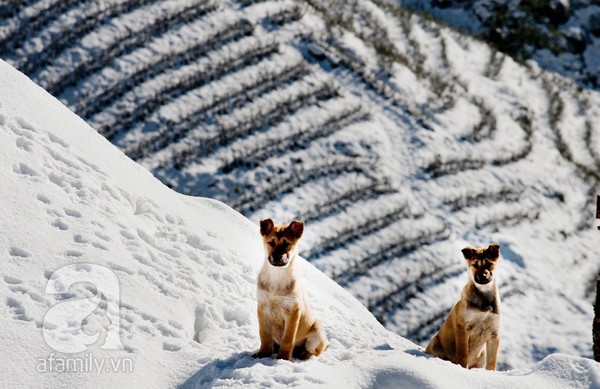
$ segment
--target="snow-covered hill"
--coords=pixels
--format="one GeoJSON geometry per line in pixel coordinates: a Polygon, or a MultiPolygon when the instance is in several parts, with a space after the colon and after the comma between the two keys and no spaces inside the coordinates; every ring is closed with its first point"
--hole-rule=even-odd
{"type": "Polygon", "coordinates": [[[600,268],[597,231],[593,229],[594,199],[600,188],[600,97],[598,92],[581,89],[567,79],[542,71],[534,64],[522,66],[484,44],[415,15],[390,0],[275,0],[203,1],[108,0],[82,1],[16,1],[0,23],[0,55],[30,76],[167,185],[184,194],[207,196],[227,203],[254,222],[263,217],[306,220],[307,228],[302,255],[358,298],[389,329],[423,345],[433,335],[456,300],[465,277],[459,250],[467,244],[482,246],[494,242],[502,245],[501,291],[505,318],[503,344],[499,362],[502,369],[533,365],[554,351],[591,357],[589,286],[600,268]]]}
{"type": "Polygon", "coordinates": [[[213,200],[189,197],[173,192],[117,150],[68,109],[4,62],[0,62],[0,199],[0,247],[2,266],[0,297],[3,304],[0,310],[0,386],[5,387],[112,387],[116,388],[193,387],[349,387],[503,387],[586,388],[600,386],[600,369],[596,361],[554,353],[532,369],[519,369],[507,372],[469,371],[448,363],[426,357],[418,346],[384,329],[358,301],[306,261],[299,261],[315,311],[322,319],[332,346],[321,357],[302,362],[251,359],[250,354],[259,343],[255,306],[255,276],[263,259],[258,227],[222,203],[213,200]],[[55,343],[46,339],[60,339],[59,348],[76,343],[82,332],[89,337],[99,332],[98,342],[85,341],[84,351],[73,354],[57,352],[55,343]],[[49,314],[62,306],[70,306],[67,317],[49,314]],[[107,340],[118,323],[117,339],[107,340]],[[69,366],[84,369],[64,373],[69,366]],[[68,360],[82,360],[81,365],[69,364],[68,360]],[[116,276],[117,284],[110,284],[110,274],[116,276]],[[88,317],[76,316],[83,310],[88,317]],[[111,312],[112,304],[120,309],[111,312]]]}

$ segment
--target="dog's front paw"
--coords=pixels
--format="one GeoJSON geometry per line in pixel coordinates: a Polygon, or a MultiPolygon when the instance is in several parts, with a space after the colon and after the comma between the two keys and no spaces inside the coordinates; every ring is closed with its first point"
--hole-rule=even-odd
{"type": "Polygon", "coordinates": [[[252,357],[255,358],[265,358],[270,357],[272,356],[272,352],[264,351],[260,351],[259,349],[259,351],[253,354],[252,357]]]}
{"type": "Polygon", "coordinates": [[[291,360],[291,351],[284,350],[280,350],[277,356],[277,359],[288,360],[288,361],[291,360]]]}

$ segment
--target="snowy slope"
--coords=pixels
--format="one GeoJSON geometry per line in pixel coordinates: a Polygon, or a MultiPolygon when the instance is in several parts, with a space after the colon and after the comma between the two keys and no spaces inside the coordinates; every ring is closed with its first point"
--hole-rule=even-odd
{"type": "Polygon", "coordinates": [[[11,2],[17,11],[5,13],[0,25],[0,55],[70,107],[109,140],[177,192],[219,199],[255,222],[266,216],[279,220],[302,219],[308,223],[302,255],[359,299],[389,329],[423,345],[433,335],[456,300],[466,279],[459,250],[467,244],[482,246],[494,242],[501,244],[503,260],[500,280],[505,316],[500,368],[531,367],[554,351],[591,357],[590,324],[592,320],[589,287],[600,267],[597,255],[598,234],[593,225],[594,199],[600,188],[600,96],[597,91],[580,89],[571,81],[540,70],[535,64],[521,65],[481,43],[405,10],[392,0],[281,0],[197,1],[115,0],[80,1],[33,0],[11,2]]]}
{"type": "Polygon", "coordinates": [[[73,113],[3,61],[0,65],[0,165],[1,230],[2,274],[0,294],[2,300],[0,342],[1,349],[0,376],[1,387],[125,387],[129,388],[221,386],[278,387],[296,386],[351,387],[521,387],[570,388],[600,386],[600,367],[589,359],[557,354],[548,357],[534,368],[502,372],[468,371],[451,364],[427,358],[418,346],[384,329],[357,300],[305,261],[299,261],[314,308],[323,321],[332,345],[322,357],[305,362],[254,360],[248,356],[258,346],[257,323],[255,316],[255,277],[262,260],[261,246],[255,225],[225,205],[213,200],[187,197],[171,191],[113,147],[73,113]],[[102,291],[106,304],[100,303],[82,324],[74,317],[64,335],[67,344],[81,327],[88,335],[101,331],[100,340],[79,354],[58,354],[45,344],[41,326],[61,331],[60,324],[44,317],[54,306],[95,296],[97,284],[75,284],[67,292],[55,295],[47,294],[48,279],[56,280],[56,270],[70,265],[84,280],[95,264],[107,268],[117,276],[120,288],[120,338],[123,350],[102,350],[99,346],[109,330],[107,290],[102,291]],[[95,360],[132,360],[133,371],[71,373],[39,372],[39,359],[94,356],[95,360]]]}

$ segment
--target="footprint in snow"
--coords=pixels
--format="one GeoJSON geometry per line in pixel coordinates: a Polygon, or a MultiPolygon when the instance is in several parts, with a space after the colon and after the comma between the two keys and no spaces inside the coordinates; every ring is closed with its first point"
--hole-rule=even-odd
{"type": "Polygon", "coordinates": [[[51,200],[46,196],[42,194],[38,194],[37,197],[37,199],[41,202],[45,204],[50,204],[51,202],[51,200]]]}
{"type": "Polygon", "coordinates": [[[68,143],[63,140],[57,136],[51,133],[48,133],[48,139],[52,142],[58,144],[63,147],[66,148],[70,147],[69,146],[68,143]]]}
{"type": "Polygon", "coordinates": [[[105,246],[98,242],[92,242],[91,245],[96,248],[100,249],[104,251],[108,251],[109,249],[105,246]]]}
{"type": "Polygon", "coordinates": [[[171,343],[167,342],[163,342],[163,350],[168,351],[176,352],[181,350],[181,346],[171,343]]]}
{"type": "Polygon", "coordinates": [[[111,240],[112,239],[108,236],[98,231],[97,230],[94,234],[100,239],[106,242],[110,242],[111,240]]]}
{"type": "Polygon", "coordinates": [[[20,175],[27,176],[35,177],[40,175],[35,169],[24,163],[20,162],[19,164],[15,164],[13,167],[13,172],[20,175]]]}
{"type": "Polygon", "coordinates": [[[23,282],[19,279],[15,277],[8,275],[4,275],[3,278],[6,283],[12,285],[16,285],[21,283],[23,282]]]}
{"type": "Polygon", "coordinates": [[[61,230],[64,231],[68,230],[69,226],[61,219],[56,219],[52,224],[52,226],[56,227],[61,230]]]}
{"type": "Polygon", "coordinates": [[[11,256],[15,257],[26,258],[30,256],[30,254],[24,250],[17,247],[11,247],[10,251],[9,252],[11,256]]]}
{"type": "Polygon", "coordinates": [[[21,303],[15,299],[9,296],[6,300],[6,305],[8,306],[9,310],[13,315],[13,318],[17,320],[27,321],[31,321],[31,319],[27,314],[21,303]]]}
{"type": "Polygon", "coordinates": [[[75,218],[81,218],[82,216],[82,214],[78,211],[66,208],[63,210],[66,215],[75,218]]]}
{"type": "Polygon", "coordinates": [[[25,151],[29,152],[32,150],[33,144],[30,140],[23,136],[19,136],[16,140],[16,146],[21,149],[25,151]]]}

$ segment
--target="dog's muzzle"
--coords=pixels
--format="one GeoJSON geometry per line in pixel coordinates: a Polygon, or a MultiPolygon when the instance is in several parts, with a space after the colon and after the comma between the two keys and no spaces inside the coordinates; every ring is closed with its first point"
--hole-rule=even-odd
{"type": "Polygon", "coordinates": [[[484,285],[489,283],[493,279],[492,274],[489,270],[485,270],[481,272],[477,272],[474,277],[474,281],[478,284],[484,285]]]}
{"type": "Polygon", "coordinates": [[[273,266],[278,267],[282,267],[287,265],[289,261],[289,257],[288,254],[284,254],[280,256],[277,256],[271,255],[268,257],[269,263],[273,266]]]}

